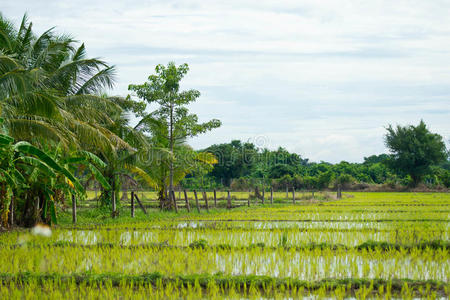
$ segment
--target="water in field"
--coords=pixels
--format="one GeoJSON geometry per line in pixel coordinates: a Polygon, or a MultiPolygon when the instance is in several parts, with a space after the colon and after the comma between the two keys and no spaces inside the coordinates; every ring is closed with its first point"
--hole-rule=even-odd
{"type": "MultiPolygon", "coordinates": [[[[183,286],[175,286],[177,276],[190,276],[205,274],[236,278],[240,276],[267,276],[272,280],[289,279],[317,283],[326,278],[338,279],[429,280],[436,282],[448,282],[450,278],[450,253],[448,248],[418,248],[420,243],[438,240],[444,243],[450,240],[449,200],[427,196],[427,203],[421,203],[414,199],[406,199],[404,195],[397,195],[397,200],[381,202],[357,197],[324,205],[282,206],[268,208],[262,207],[196,214],[180,214],[169,220],[153,220],[95,226],[81,225],[75,228],[53,228],[51,237],[33,236],[25,232],[12,232],[0,235],[0,273],[17,274],[22,271],[31,274],[81,274],[133,276],[158,272],[170,278],[168,286],[145,288],[140,284],[129,286],[111,286],[107,282],[102,288],[86,286],[83,290],[70,283],[59,283],[61,291],[69,290],[78,298],[101,297],[131,298],[139,295],[143,298],[167,298],[168,293],[177,294],[178,298],[205,299],[330,299],[341,298],[345,295],[355,299],[363,298],[364,289],[348,292],[344,283],[327,290],[323,286],[310,291],[276,287],[269,292],[264,287],[230,290],[223,293],[217,286],[203,287],[196,291],[185,291],[183,286]],[[359,250],[355,247],[369,241],[382,242],[405,246],[396,250],[391,248],[383,249],[379,248],[359,250]],[[201,240],[204,246],[196,246],[201,240]]],[[[424,283],[419,282],[413,295],[409,289],[397,290],[404,298],[435,293],[435,298],[445,297],[446,290],[442,287],[429,287],[424,283]]],[[[0,296],[8,298],[10,286],[0,285],[0,296]]],[[[48,293],[56,292],[54,283],[48,282],[48,293]]],[[[21,286],[21,290],[37,288],[30,281],[28,287],[21,286]]],[[[377,293],[386,295],[378,290],[366,295],[366,299],[377,293]]],[[[16,296],[19,289],[12,289],[16,296]]],[[[408,281],[400,281],[408,286],[408,281]]]]}
{"type": "Polygon", "coordinates": [[[146,228],[102,230],[57,230],[53,238],[57,241],[65,241],[83,244],[110,243],[129,246],[134,245],[164,243],[174,246],[186,246],[195,241],[202,239],[207,240],[210,245],[226,244],[235,247],[246,246],[257,243],[263,243],[267,246],[275,247],[279,245],[281,239],[285,239],[290,246],[300,246],[312,243],[319,243],[338,244],[348,246],[355,246],[368,241],[386,241],[392,243],[414,244],[419,242],[435,240],[449,240],[449,230],[442,226],[432,226],[426,231],[413,224],[405,223],[398,227],[392,227],[391,224],[381,223],[316,222],[312,223],[304,222],[266,222],[245,222],[237,224],[233,222],[199,222],[194,221],[173,224],[169,227],[153,226],[146,228]]]}

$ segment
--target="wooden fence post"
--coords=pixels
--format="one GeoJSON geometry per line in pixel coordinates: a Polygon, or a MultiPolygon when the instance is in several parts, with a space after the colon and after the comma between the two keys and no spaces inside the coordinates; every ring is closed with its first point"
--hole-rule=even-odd
{"type": "Polygon", "coordinates": [[[75,195],[73,193],[72,195],[72,210],[73,224],[76,224],[77,222],[77,211],[75,195]]]}
{"type": "Polygon", "coordinates": [[[287,186],[286,189],[286,199],[289,199],[288,188],[287,186]]]}
{"type": "Polygon", "coordinates": [[[131,217],[134,218],[135,216],[135,209],[134,200],[135,196],[134,195],[134,191],[132,191],[131,194],[131,217]]]}
{"type": "Polygon", "coordinates": [[[184,194],[186,206],[188,212],[190,212],[190,206],[186,190],[184,190],[184,194]]]}
{"type": "Polygon", "coordinates": [[[172,199],[173,203],[176,213],[178,213],[178,209],[175,195],[175,191],[172,189],[170,192],[172,199]]]}
{"type": "Polygon", "coordinates": [[[293,204],[297,203],[296,202],[295,195],[295,188],[292,188],[292,190],[293,204]]]}
{"type": "Polygon", "coordinates": [[[217,207],[217,202],[216,191],[214,188],[214,207],[217,207]]]}
{"type": "Polygon", "coordinates": [[[196,190],[193,190],[195,198],[196,203],[197,211],[200,212],[200,208],[198,199],[196,190]]]}
{"type": "Polygon", "coordinates": [[[338,184],[337,193],[337,199],[341,199],[342,195],[341,194],[341,186],[342,185],[338,184]]]}
{"type": "Polygon", "coordinates": [[[262,192],[262,203],[264,206],[265,198],[265,191],[263,187],[262,192]]]}
{"type": "Polygon", "coordinates": [[[229,189],[227,192],[227,209],[231,209],[231,195],[229,189]]]}
{"type": "Polygon", "coordinates": [[[205,203],[207,212],[209,212],[209,206],[206,192],[204,190],[203,192],[203,196],[205,203]]]}
{"type": "Polygon", "coordinates": [[[270,203],[273,204],[273,187],[271,187],[270,192],[271,192],[270,199],[270,203]]]}

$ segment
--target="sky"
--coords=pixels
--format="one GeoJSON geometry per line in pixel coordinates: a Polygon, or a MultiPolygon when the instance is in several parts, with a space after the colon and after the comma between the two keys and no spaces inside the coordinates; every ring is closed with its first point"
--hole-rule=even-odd
{"type": "Polygon", "coordinates": [[[142,84],[158,65],[173,61],[177,64],[188,63],[191,69],[181,84],[183,89],[195,88],[201,92],[201,98],[189,107],[204,121],[214,118],[222,120],[222,127],[188,141],[194,148],[201,149],[215,143],[227,143],[234,139],[254,142],[257,146],[275,149],[281,146],[313,161],[338,162],[342,161],[359,162],[369,155],[385,153],[384,136],[387,125],[417,125],[422,118],[431,130],[442,135],[449,146],[450,136],[450,1],[330,1],[326,0],[298,1],[238,0],[216,1],[195,0],[179,1],[122,1],[0,0],[0,13],[18,24],[23,14],[27,12],[36,32],[41,33],[54,25],[58,33],[69,33],[86,44],[89,57],[100,57],[117,68],[117,85],[109,94],[127,96],[129,84],[142,84]]]}

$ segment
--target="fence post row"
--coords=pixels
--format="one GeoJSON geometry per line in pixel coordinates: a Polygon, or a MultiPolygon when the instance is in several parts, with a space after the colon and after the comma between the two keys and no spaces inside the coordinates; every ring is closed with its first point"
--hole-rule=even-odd
{"type": "Polygon", "coordinates": [[[186,190],[184,190],[184,194],[186,206],[188,212],[190,212],[190,206],[186,190]]]}
{"type": "Polygon", "coordinates": [[[197,210],[199,213],[200,211],[199,203],[196,190],[193,190],[195,198],[197,210]]]}
{"type": "Polygon", "coordinates": [[[72,214],[73,224],[76,224],[77,222],[77,211],[75,195],[73,193],[72,195],[72,214]]]}
{"type": "MultiPolygon", "coordinates": [[[[135,199],[145,214],[148,213],[140,200],[136,191],[131,191],[131,217],[135,218],[135,206],[136,208],[135,199]]],[[[15,212],[14,213],[15,204],[15,200],[12,195],[11,198],[9,213],[11,226],[14,224],[15,212]]],[[[72,214],[73,224],[76,224],[77,220],[77,207],[75,195],[72,195],[72,214]]],[[[112,192],[111,196],[112,204],[112,217],[114,218],[117,216],[116,193],[112,192]]],[[[168,195],[177,213],[178,211],[178,207],[174,189],[173,191],[168,191],[168,195]]],[[[187,212],[191,212],[190,204],[187,192],[184,188],[183,190],[187,212]]],[[[202,194],[206,209],[209,213],[209,202],[206,190],[202,191],[202,194]]],[[[231,191],[227,189],[227,209],[232,209],[231,191]]],[[[196,189],[193,191],[196,203],[197,211],[200,212],[200,205],[196,189]]],[[[337,185],[337,199],[342,199],[342,189],[341,185],[337,185]]],[[[270,188],[270,204],[273,204],[274,196],[274,190],[272,186],[270,188]]],[[[296,193],[295,188],[292,188],[292,203],[296,205],[296,193]]],[[[214,201],[214,207],[217,207],[217,192],[215,188],[213,191],[214,201]]],[[[262,204],[265,205],[265,189],[261,190],[262,204]]],[[[35,210],[39,212],[39,199],[36,197],[35,204],[35,210]]],[[[315,199],[315,191],[311,190],[312,199],[315,199]]],[[[249,196],[247,203],[249,208],[251,205],[251,200],[249,196]]],[[[179,190],[181,196],[181,189],[180,191],[179,190]]],[[[179,200],[181,200],[180,196],[179,200]]]]}

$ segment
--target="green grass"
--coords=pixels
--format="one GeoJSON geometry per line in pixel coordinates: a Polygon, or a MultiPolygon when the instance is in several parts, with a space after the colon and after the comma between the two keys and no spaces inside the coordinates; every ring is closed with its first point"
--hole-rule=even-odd
{"type": "MultiPolygon", "coordinates": [[[[226,299],[245,298],[278,298],[325,297],[341,299],[350,296],[360,299],[370,297],[445,297],[449,295],[450,261],[449,237],[450,195],[443,193],[344,193],[344,199],[311,199],[304,197],[293,205],[291,200],[281,198],[273,204],[251,201],[251,207],[243,206],[229,210],[221,207],[188,212],[180,206],[179,212],[162,212],[155,208],[149,208],[147,216],[136,206],[136,218],[130,218],[130,210],[127,203],[120,204],[118,217],[113,219],[108,208],[91,208],[80,201],[77,225],[73,225],[70,209],[59,213],[59,224],[52,228],[52,236],[47,238],[33,235],[24,230],[3,233],[0,238],[0,298],[25,298],[33,293],[46,298],[60,298],[67,294],[74,298],[184,298],[188,299],[209,298],[226,299]]],[[[248,192],[235,195],[245,198],[248,192]]],[[[143,205],[152,204],[147,199],[143,205]]]]}

